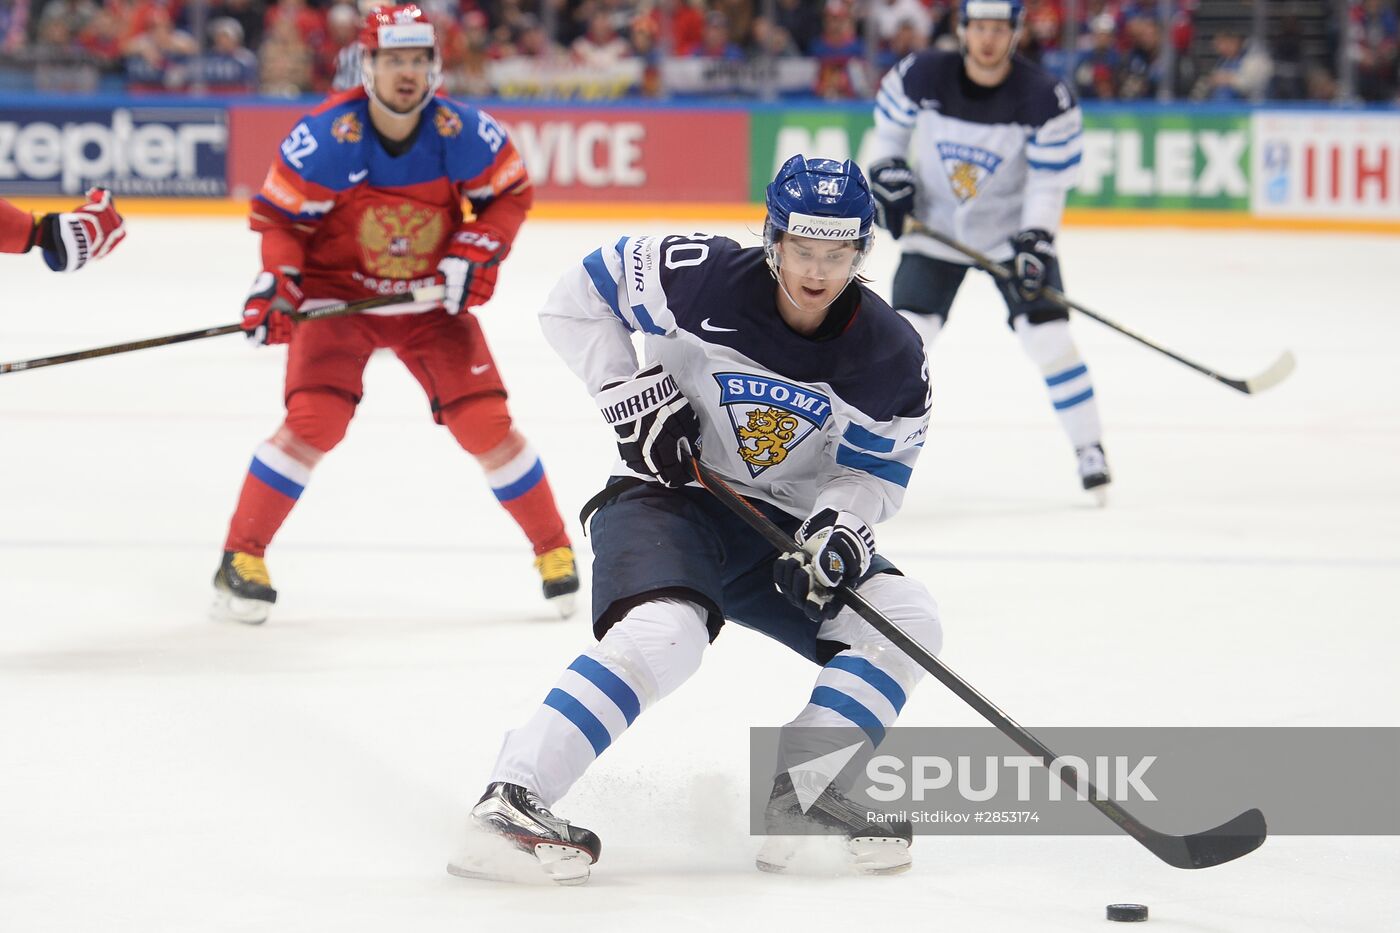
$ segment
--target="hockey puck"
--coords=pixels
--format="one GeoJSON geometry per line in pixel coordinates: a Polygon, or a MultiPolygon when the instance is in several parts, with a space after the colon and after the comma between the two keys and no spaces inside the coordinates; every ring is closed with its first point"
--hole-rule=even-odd
{"type": "Polygon", "coordinates": [[[1140,904],[1109,904],[1106,909],[1106,916],[1108,920],[1122,922],[1139,922],[1148,920],[1148,907],[1140,904]]]}

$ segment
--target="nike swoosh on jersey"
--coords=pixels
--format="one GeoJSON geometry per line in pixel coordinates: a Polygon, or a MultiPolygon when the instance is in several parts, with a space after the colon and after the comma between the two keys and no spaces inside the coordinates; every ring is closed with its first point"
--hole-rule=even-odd
{"type": "Polygon", "coordinates": [[[490,368],[490,364],[481,364],[477,365],[471,365],[470,370],[473,375],[478,375],[484,373],[490,368]]]}
{"type": "Polygon", "coordinates": [[[350,173],[349,180],[352,184],[358,183],[366,178],[368,174],[368,170],[362,170],[358,172],[350,173]]]}
{"type": "Polygon", "coordinates": [[[738,332],[738,328],[728,328],[710,324],[710,318],[702,319],[701,328],[706,331],[715,332],[738,332]]]}

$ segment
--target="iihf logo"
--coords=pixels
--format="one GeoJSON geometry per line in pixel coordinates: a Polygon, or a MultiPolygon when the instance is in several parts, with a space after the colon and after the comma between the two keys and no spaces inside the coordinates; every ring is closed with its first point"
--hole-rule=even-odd
{"type": "Polygon", "coordinates": [[[714,377],[720,385],[721,393],[720,401],[728,414],[737,442],[737,452],[754,478],[771,467],[781,464],[796,446],[825,424],[831,413],[830,399],[810,388],[787,383],[770,377],[741,373],[715,373],[714,377]]]}

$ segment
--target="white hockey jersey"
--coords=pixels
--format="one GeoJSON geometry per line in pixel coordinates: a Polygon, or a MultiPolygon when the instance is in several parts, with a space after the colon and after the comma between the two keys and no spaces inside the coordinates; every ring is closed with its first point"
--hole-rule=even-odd
{"type": "MultiPolygon", "coordinates": [[[[977,85],[967,77],[959,53],[931,49],[903,59],[882,81],[875,107],[875,139],[870,150],[872,160],[896,157],[909,158],[921,179],[914,213],[919,221],[1001,261],[1012,258],[1009,238],[1022,229],[1037,228],[1058,233],[1067,193],[1077,181],[1082,150],[1082,114],[1067,85],[1028,60],[1016,57],[1006,81],[993,89],[977,85]]],[[[914,252],[968,265],[967,257],[924,236],[907,235],[899,241],[905,252],[914,252]]]]}
{"type": "MultiPolygon", "coordinates": [[[[840,300],[852,300],[856,308],[844,330],[827,340],[812,340],[787,328],[776,309],[777,286],[760,247],[743,248],[728,238],[695,235],[625,237],[590,254],[561,278],[539,314],[546,338],[595,397],[606,380],[629,378],[639,367],[631,335],[640,332],[647,365],[660,362],[693,406],[702,429],[702,462],[743,492],[803,518],[821,506],[851,511],[870,524],[889,518],[899,508],[927,430],[930,410],[928,371],[921,341],[912,328],[873,292],[854,281],[840,300]]],[[[619,459],[614,475],[629,475],[619,459]]]]}

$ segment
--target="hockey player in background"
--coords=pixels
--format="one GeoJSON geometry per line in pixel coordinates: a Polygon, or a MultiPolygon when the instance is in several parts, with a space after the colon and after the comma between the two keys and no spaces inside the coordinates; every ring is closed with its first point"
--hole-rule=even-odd
{"type": "MultiPolygon", "coordinates": [[[[876,550],[872,527],[897,512],[927,429],[930,407],[926,360],[915,331],[857,278],[872,241],[873,206],[865,178],[854,164],[793,157],[767,189],[764,247],[746,248],[717,236],[624,237],[593,252],[561,278],[540,314],[546,337],[588,389],[616,434],[621,459],[591,521],[594,636],[599,640],[570,665],[529,721],[508,734],[485,793],[472,812],[475,824],[536,855],[547,874],[563,884],[584,881],[601,848],[595,835],[548,812],[633,720],[691,676],[726,619],[775,638],[818,666],[815,688],[791,725],[860,729],[877,745],[923,671],[833,595],[836,586],[851,585],[933,652],[942,644],[937,607],[924,586],[900,574],[876,550]],[[798,541],[802,548],[782,555],[704,489],[692,483],[686,455],[692,451],[798,541]],[[639,367],[630,336],[640,332],[645,356],[639,367]]],[[[910,865],[908,823],[872,825],[830,786],[805,814],[787,774],[776,779],[767,810],[770,828],[809,818],[847,837],[857,868],[871,873],[892,873],[910,865]]],[[[758,867],[781,871],[785,853],[766,842],[758,867]]],[[[459,864],[454,873],[491,875],[459,864]]]]}
{"type": "Polygon", "coordinates": [[[0,253],[26,253],[36,245],[41,249],[44,261],[52,271],[74,272],[92,260],[103,258],[125,238],[124,220],[116,211],[111,194],[106,189],[94,188],[87,192],[86,202],[65,213],[50,213],[38,218],[0,198],[0,253]]]}
{"type": "Polygon", "coordinates": [[[903,253],[893,284],[891,304],[916,326],[929,348],[945,322],[971,261],[964,255],[905,226],[912,219],[952,237],[1012,268],[1013,278],[996,282],[1007,306],[1011,326],[1045,380],[1054,409],[1075,450],[1082,484],[1102,501],[1110,478],[1102,445],[1100,419],[1089,373],[1070,335],[1067,310],[1042,296],[1045,286],[1063,289],[1055,243],[1068,191],[1076,181],[1081,155],[1082,114],[1066,84],[1014,53],[1024,20],[1023,0],[962,0],[958,32],[963,54],[933,48],[907,57],[886,75],[877,96],[870,179],[877,206],[877,222],[901,242],[903,253]],[[912,150],[915,168],[906,160],[912,150]]]}
{"type": "Polygon", "coordinates": [[[214,578],[216,615],[254,624],[265,620],[276,597],[264,560],[265,550],[297,501],[319,460],[342,439],[363,392],[362,373],[374,349],[391,348],[424,388],[434,416],[479,463],[494,494],[532,544],[545,597],[567,615],[578,587],[573,552],[539,457],[511,422],[506,392],[472,308],[490,300],[500,268],[534,198],[523,163],[505,131],[490,115],[436,94],[442,75],[433,26],[414,4],[377,8],[367,16],[363,34],[363,87],[330,98],[293,128],[251,206],[251,228],[261,233],[262,268],[247,299],[241,325],[255,345],[289,343],[285,388],[286,420],[254,454],[227,536],[222,562],[214,578]],[[290,313],[333,303],[406,292],[435,283],[447,286],[443,302],[391,306],[386,311],[296,323],[290,313]],[[461,199],[469,199],[476,218],[465,222],[461,199]]]}

